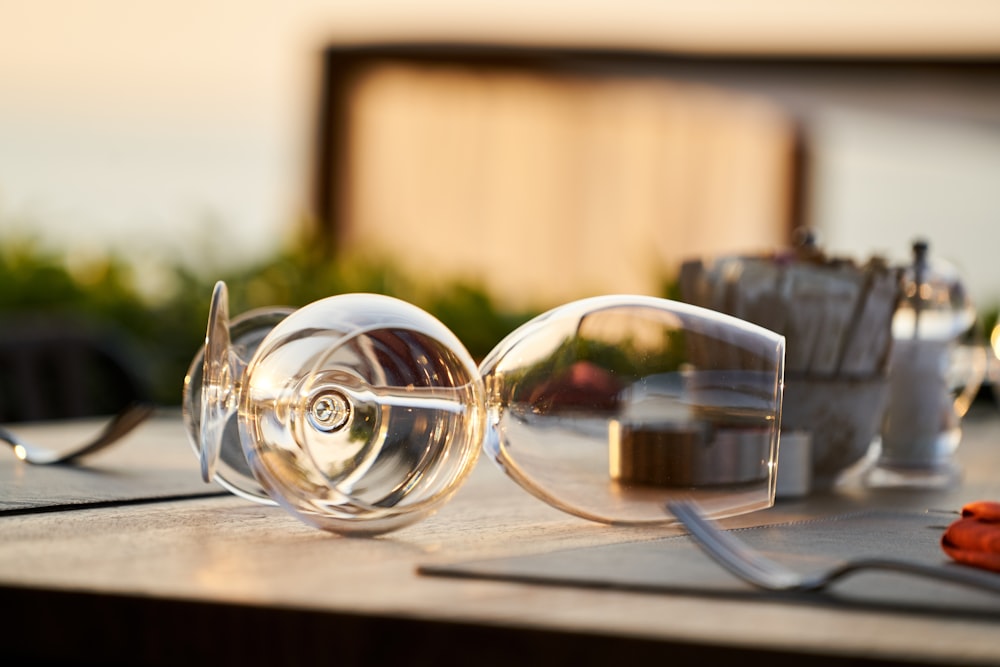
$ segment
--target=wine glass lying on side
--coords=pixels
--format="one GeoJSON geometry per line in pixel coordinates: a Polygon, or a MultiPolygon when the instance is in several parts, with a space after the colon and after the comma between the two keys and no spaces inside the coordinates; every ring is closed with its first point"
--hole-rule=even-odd
{"type": "Polygon", "coordinates": [[[401,300],[374,294],[348,294],[326,298],[294,311],[279,309],[252,312],[229,321],[225,284],[218,283],[213,296],[205,347],[196,354],[184,386],[184,414],[189,437],[202,462],[203,476],[250,500],[281,506],[308,524],[342,534],[371,535],[397,529],[433,513],[461,486],[482,449],[518,484],[552,506],[588,519],[613,524],[674,523],[667,502],[692,499],[715,518],[766,508],[773,504],[783,383],[784,338],[761,327],[703,308],[646,296],[605,296],[580,300],[553,309],[512,331],[477,367],[460,341],[433,316],[401,300]]]}

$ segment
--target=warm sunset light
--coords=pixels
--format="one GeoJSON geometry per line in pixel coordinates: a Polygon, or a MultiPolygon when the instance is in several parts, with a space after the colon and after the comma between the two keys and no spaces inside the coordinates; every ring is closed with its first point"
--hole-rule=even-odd
{"type": "MultiPolygon", "coordinates": [[[[2,0],[0,28],[0,217],[3,232],[29,231],[76,245],[79,251],[109,244],[143,254],[171,251],[202,261],[206,255],[225,262],[261,256],[288,237],[298,220],[309,213],[320,51],[331,44],[398,41],[448,41],[601,46],[713,54],[839,54],[964,55],[995,54],[1000,47],[1000,5],[983,1],[802,3],[774,0],[748,6],[730,0],[690,3],[636,0],[613,6],[592,0],[539,8],[525,0],[496,6],[437,0],[414,3],[392,0],[364,3],[311,0],[291,5],[277,1],[145,2],[98,0],[86,3],[2,0]]],[[[844,147],[866,139],[868,122],[844,124],[841,116],[829,115],[820,128],[844,147]]],[[[974,129],[945,131],[930,127],[930,136],[996,146],[997,136],[974,129]]],[[[823,195],[820,223],[839,224],[842,203],[823,195]]],[[[856,151],[823,159],[823,170],[834,170],[845,160],[862,159],[856,151]]],[[[833,229],[826,240],[855,249],[865,244],[833,229]]],[[[977,163],[978,173],[1000,169],[984,155],[977,163]]],[[[955,258],[979,269],[980,253],[955,258]]],[[[950,255],[963,255],[965,249],[954,244],[938,246],[950,255]]],[[[854,182],[838,182],[834,193],[853,193],[854,182]]]]}
{"type": "Polygon", "coordinates": [[[787,665],[1000,665],[1000,0],[0,0],[0,452],[0,665],[288,665],[484,667],[787,665]]]}

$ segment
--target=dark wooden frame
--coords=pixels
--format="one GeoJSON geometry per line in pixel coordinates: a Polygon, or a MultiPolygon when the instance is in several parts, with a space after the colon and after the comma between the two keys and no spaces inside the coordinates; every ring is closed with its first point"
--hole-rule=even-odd
{"type": "Polygon", "coordinates": [[[329,240],[328,248],[334,249],[345,221],[338,205],[345,182],[347,121],[346,112],[351,82],[368,67],[392,61],[429,66],[484,67],[593,76],[638,75],[707,83],[761,94],[774,100],[793,116],[798,126],[791,198],[788,202],[789,240],[794,227],[808,225],[810,170],[809,121],[817,109],[844,99],[867,104],[892,113],[920,113],[947,116],[957,120],[1000,124],[1000,57],[861,57],[857,56],[791,57],[786,54],[740,56],[731,54],[694,54],[626,49],[545,47],[480,44],[416,43],[376,43],[332,46],[324,51],[314,168],[313,205],[321,236],[329,240]]]}

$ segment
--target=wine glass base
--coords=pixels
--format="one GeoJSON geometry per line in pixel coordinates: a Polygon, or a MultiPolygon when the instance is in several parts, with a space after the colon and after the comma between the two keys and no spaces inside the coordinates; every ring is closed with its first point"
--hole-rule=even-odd
{"type": "MultiPolygon", "coordinates": [[[[276,307],[249,311],[230,320],[224,310],[220,318],[218,306],[223,304],[217,304],[210,319],[208,344],[197,351],[185,378],[182,407],[183,420],[190,444],[214,481],[230,492],[258,503],[272,505],[276,504],[253,476],[244,454],[237,427],[236,413],[225,415],[216,426],[220,429],[215,453],[204,451],[202,432],[203,410],[203,390],[206,380],[206,353],[220,364],[235,364],[235,368],[228,368],[229,372],[238,376],[268,333],[280,322],[292,312],[291,308],[276,307]],[[224,327],[213,335],[213,324],[224,327]]],[[[218,290],[213,298],[220,298],[218,290]]]]}

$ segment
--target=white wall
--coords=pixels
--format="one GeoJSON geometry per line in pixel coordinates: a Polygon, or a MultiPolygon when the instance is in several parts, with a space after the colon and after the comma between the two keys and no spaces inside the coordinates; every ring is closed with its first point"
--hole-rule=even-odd
{"type": "Polygon", "coordinates": [[[822,113],[815,127],[813,218],[826,248],[858,257],[878,253],[905,261],[909,256],[910,242],[918,236],[930,240],[932,252],[958,268],[975,300],[983,306],[1000,303],[1000,123],[961,123],[842,109],[822,113]]]}

